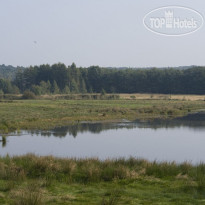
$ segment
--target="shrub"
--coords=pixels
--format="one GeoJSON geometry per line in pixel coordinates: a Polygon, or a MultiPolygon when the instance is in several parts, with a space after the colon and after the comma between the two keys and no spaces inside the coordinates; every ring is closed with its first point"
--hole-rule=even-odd
{"type": "Polygon", "coordinates": [[[28,90],[27,90],[25,91],[24,92],[22,98],[25,99],[35,99],[35,97],[36,97],[34,93],[28,90]]]}

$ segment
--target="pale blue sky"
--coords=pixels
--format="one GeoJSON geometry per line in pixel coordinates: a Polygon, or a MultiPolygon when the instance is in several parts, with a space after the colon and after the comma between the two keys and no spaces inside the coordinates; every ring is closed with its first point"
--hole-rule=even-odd
{"type": "Polygon", "coordinates": [[[156,8],[163,6],[175,5],[188,7],[196,10],[205,16],[205,0],[142,0],[0,0],[0,64],[26,66],[43,64],[47,63],[51,64],[61,62],[70,65],[73,61],[79,66],[88,66],[92,65],[109,66],[114,66],[118,67],[123,66],[133,67],[166,66],[199,65],[205,65],[205,58],[204,54],[205,42],[205,26],[197,32],[190,35],[178,37],[170,37],[157,35],[145,29],[143,25],[143,18],[147,13],[156,8]]]}

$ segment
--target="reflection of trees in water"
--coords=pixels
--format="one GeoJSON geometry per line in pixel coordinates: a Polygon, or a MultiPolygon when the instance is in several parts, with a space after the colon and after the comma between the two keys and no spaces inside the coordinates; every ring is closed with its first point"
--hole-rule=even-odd
{"type": "Polygon", "coordinates": [[[186,127],[200,129],[205,129],[205,122],[197,122],[189,121],[173,120],[175,121],[169,120],[151,120],[153,121],[143,122],[138,123],[138,128],[149,128],[153,129],[168,128],[169,128],[186,127]]]}
{"type": "Polygon", "coordinates": [[[47,137],[53,136],[58,137],[64,137],[68,134],[74,137],[75,138],[78,134],[79,133],[87,132],[94,133],[99,133],[105,130],[117,129],[128,128],[126,129],[143,128],[149,128],[154,129],[165,128],[186,127],[195,128],[200,129],[201,128],[205,129],[205,113],[201,114],[200,113],[196,113],[196,114],[187,115],[187,116],[171,120],[159,119],[144,122],[138,121],[133,122],[115,123],[80,123],[56,128],[49,131],[30,131],[29,133],[37,135],[39,135],[47,137]]]}
{"type": "Polygon", "coordinates": [[[90,132],[91,133],[99,133],[105,130],[116,129],[121,129],[123,128],[132,129],[137,126],[136,125],[135,123],[77,123],[79,124],[67,125],[69,126],[60,127],[53,129],[49,131],[44,131],[38,130],[28,131],[32,136],[33,134],[48,137],[52,136],[59,137],[64,137],[68,134],[73,136],[74,138],[76,137],[78,133],[90,132]]]}
{"type": "MultiPolygon", "coordinates": [[[[91,133],[99,133],[105,130],[116,129],[118,129],[123,128],[117,124],[111,123],[80,123],[78,124],[71,125],[64,127],[56,128],[50,131],[53,133],[53,136],[60,137],[64,137],[68,134],[73,136],[74,138],[76,137],[78,133],[90,132],[91,133]]],[[[128,128],[130,126],[129,124],[128,128]]]]}
{"type": "MultiPolygon", "coordinates": [[[[65,128],[64,133],[64,137],[68,133],[74,137],[76,137],[78,133],[88,132],[93,133],[99,133],[105,130],[117,129],[126,128],[130,129],[128,128],[133,129],[133,126],[130,122],[130,124],[125,124],[120,126],[119,123],[81,123],[73,125],[72,125],[65,128]]],[[[55,132],[56,131],[58,130],[54,129],[55,136],[58,136],[59,132],[55,132]]],[[[136,125],[134,126],[135,128],[136,126],[136,125]]]]}
{"type": "Polygon", "coordinates": [[[6,136],[2,135],[2,140],[1,138],[0,142],[2,142],[2,147],[5,147],[7,143],[7,139],[6,136]]]}
{"type": "Polygon", "coordinates": [[[200,129],[205,129],[205,113],[203,112],[199,112],[201,113],[197,113],[186,115],[188,116],[181,117],[174,119],[168,120],[156,119],[151,121],[145,122],[138,122],[139,128],[151,128],[155,129],[162,128],[171,128],[182,127],[186,127],[200,129]]]}

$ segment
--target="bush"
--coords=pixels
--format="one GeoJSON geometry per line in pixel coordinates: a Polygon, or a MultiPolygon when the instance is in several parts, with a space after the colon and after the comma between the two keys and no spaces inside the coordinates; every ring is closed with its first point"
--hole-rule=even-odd
{"type": "Polygon", "coordinates": [[[24,92],[22,98],[25,99],[35,99],[35,97],[36,97],[34,93],[28,90],[27,90],[25,91],[24,92]]]}

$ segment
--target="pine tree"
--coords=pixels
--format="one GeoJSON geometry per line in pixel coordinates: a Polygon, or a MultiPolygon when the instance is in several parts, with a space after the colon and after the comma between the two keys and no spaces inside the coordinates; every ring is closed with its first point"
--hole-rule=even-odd
{"type": "Polygon", "coordinates": [[[82,78],[80,85],[80,89],[81,93],[87,93],[86,85],[84,80],[82,78]]]}
{"type": "Polygon", "coordinates": [[[41,81],[40,84],[41,94],[43,95],[47,93],[47,83],[45,81],[41,81]]]}
{"type": "Polygon", "coordinates": [[[77,84],[75,80],[73,79],[71,82],[71,88],[70,88],[72,93],[78,93],[79,92],[77,84]]]}
{"type": "Polygon", "coordinates": [[[76,64],[73,62],[71,66],[72,67],[70,68],[75,70],[76,68],[76,64]]]}
{"type": "Polygon", "coordinates": [[[59,94],[60,92],[59,88],[55,80],[54,79],[52,90],[53,94],[59,94]]]}
{"type": "Polygon", "coordinates": [[[69,94],[70,92],[70,90],[68,86],[66,85],[63,90],[64,95],[65,94],[69,94]]]}
{"type": "Polygon", "coordinates": [[[52,88],[50,81],[48,79],[47,84],[47,93],[50,93],[52,88]]]}

